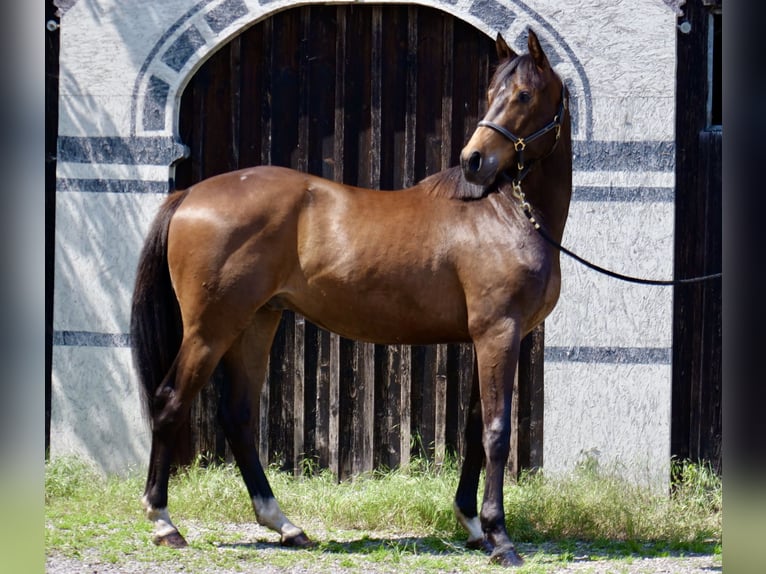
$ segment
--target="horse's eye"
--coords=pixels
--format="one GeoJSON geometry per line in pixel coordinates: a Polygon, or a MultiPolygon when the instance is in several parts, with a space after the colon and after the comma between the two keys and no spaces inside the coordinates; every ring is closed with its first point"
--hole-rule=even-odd
{"type": "Polygon", "coordinates": [[[524,103],[528,103],[531,99],[531,94],[527,91],[523,91],[519,93],[518,98],[519,102],[524,103]]]}

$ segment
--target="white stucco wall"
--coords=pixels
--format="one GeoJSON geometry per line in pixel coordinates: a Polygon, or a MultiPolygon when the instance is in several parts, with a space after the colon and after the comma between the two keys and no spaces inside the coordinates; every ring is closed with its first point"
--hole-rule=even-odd
{"type": "MultiPolygon", "coordinates": [[[[145,464],[150,440],[141,416],[127,338],[133,275],[142,239],[172,175],[171,164],[185,153],[177,132],[178,104],[185,84],[210,53],[245,28],[279,10],[306,2],[239,0],[133,0],[62,0],[59,126],[51,456],[78,452],[114,473],[145,464]]],[[[564,242],[578,253],[618,272],[670,279],[673,265],[675,50],[675,11],[662,0],[644,0],[638,10],[634,3],[605,0],[426,0],[418,3],[452,13],[493,37],[499,32],[521,52],[526,51],[515,40],[531,25],[546,45],[560,74],[568,79],[575,106],[575,190],[564,242]]],[[[606,467],[615,467],[636,481],[666,485],[669,467],[672,291],[667,288],[633,286],[602,277],[564,257],[562,299],[546,324],[544,466],[550,472],[567,472],[587,453],[606,467]]]]}

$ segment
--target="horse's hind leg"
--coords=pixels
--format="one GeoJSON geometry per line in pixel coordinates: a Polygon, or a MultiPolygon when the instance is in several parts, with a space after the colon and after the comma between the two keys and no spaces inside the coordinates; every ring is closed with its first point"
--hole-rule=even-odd
{"type": "Polygon", "coordinates": [[[312,543],[302,530],[291,523],[282,512],[276,500],[263,470],[254,441],[256,418],[260,393],[265,380],[268,365],[269,351],[282,313],[261,308],[256,314],[253,323],[224,355],[223,363],[227,377],[227,383],[221,398],[220,415],[224,430],[252,501],[258,523],[280,533],[282,544],[288,546],[306,546],[312,543]]]}
{"type": "Polygon", "coordinates": [[[484,535],[478,515],[477,504],[478,488],[481,470],[485,459],[485,455],[482,440],[482,419],[479,388],[478,369],[476,358],[474,358],[472,387],[465,432],[465,457],[463,463],[459,482],[453,505],[454,511],[459,522],[468,532],[467,547],[474,549],[481,549],[489,553],[494,549],[493,545],[488,541],[484,535]]]}
{"type": "Polygon", "coordinates": [[[179,352],[170,370],[155,393],[151,407],[152,425],[152,442],[148,476],[143,501],[147,517],[154,525],[154,540],[155,544],[179,548],[186,546],[186,542],[170,519],[167,509],[167,498],[169,474],[178,432],[181,424],[188,415],[191,403],[203,385],[207,383],[226,347],[211,344],[197,331],[191,331],[184,335],[179,352]]]}

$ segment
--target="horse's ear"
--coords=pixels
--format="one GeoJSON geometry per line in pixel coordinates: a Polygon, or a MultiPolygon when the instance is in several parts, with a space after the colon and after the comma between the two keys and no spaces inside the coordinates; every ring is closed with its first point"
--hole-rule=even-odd
{"type": "Polygon", "coordinates": [[[513,59],[517,57],[517,55],[507,44],[499,32],[496,39],[496,49],[499,61],[501,62],[507,60],[513,59]]]}
{"type": "Polygon", "coordinates": [[[528,31],[528,50],[538,68],[545,69],[550,66],[549,62],[536,35],[531,28],[528,31]]]}

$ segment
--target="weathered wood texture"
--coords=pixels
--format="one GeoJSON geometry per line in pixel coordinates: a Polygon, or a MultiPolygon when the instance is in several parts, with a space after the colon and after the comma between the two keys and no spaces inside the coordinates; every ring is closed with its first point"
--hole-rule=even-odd
{"type": "MultiPolygon", "coordinates": [[[[351,184],[383,189],[404,188],[428,175],[457,163],[459,152],[484,110],[486,87],[495,56],[493,41],[468,25],[436,10],[409,6],[311,6],[284,11],[252,27],[211,57],[193,78],[183,95],[180,119],[181,138],[192,149],[191,157],[177,166],[176,181],[179,188],[221,172],[258,164],[283,165],[351,184]]],[[[292,313],[285,314],[272,349],[268,384],[261,399],[259,432],[255,439],[265,462],[300,473],[304,459],[334,471],[341,479],[379,467],[406,465],[414,454],[441,463],[448,451],[463,454],[463,434],[472,373],[473,350],[470,345],[380,346],[347,340],[320,329],[292,313]]],[[[523,425],[509,465],[512,469],[542,463],[542,329],[531,344],[526,343],[515,415],[523,425]]],[[[194,405],[181,461],[201,452],[231,458],[216,420],[215,396],[224,380],[219,374],[194,405]]]]}
{"type": "MultiPolygon", "coordinates": [[[[689,34],[678,33],[676,196],[676,222],[675,273],[677,277],[688,277],[717,272],[722,269],[722,133],[720,127],[720,71],[720,13],[699,3],[688,3],[683,8],[692,29],[689,34]]],[[[716,470],[721,471],[722,293],[720,281],[676,287],[674,295],[673,374],[671,451],[676,457],[710,462],[716,470]]]]}

